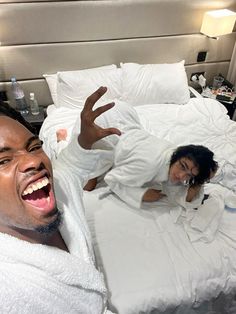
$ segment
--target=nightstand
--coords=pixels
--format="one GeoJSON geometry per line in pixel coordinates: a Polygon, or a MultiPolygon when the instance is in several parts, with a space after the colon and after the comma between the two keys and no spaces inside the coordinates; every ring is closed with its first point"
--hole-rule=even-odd
{"type": "Polygon", "coordinates": [[[36,130],[38,135],[40,130],[40,129],[44,120],[46,116],[46,114],[43,107],[39,107],[39,111],[40,111],[38,115],[34,115],[30,112],[26,115],[23,116],[25,120],[31,124],[36,130]]]}
{"type": "Polygon", "coordinates": [[[228,94],[226,93],[221,93],[215,94],[210,87],[206,87],[204,91],[203,91],[201,95],[204,97],[214,99],[218,101],[222,104],[224,105],[227,110],[227,114],[229,115],[230,119],[233,119],[236,107],[236,93],[229,93],[228,99],[225,100],[225,94],[228,94]]]}

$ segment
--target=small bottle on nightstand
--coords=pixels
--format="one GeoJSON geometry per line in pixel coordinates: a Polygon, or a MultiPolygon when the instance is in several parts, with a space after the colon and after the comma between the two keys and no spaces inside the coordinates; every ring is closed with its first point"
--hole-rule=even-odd
{"type": "Polygon", "coordinates": [[[30,93],[30,110],[33,116],[34,115],[38,115],[40,111],[39,110],[38,102],[37,101],[35,97],[34,93],[30,93]]]}

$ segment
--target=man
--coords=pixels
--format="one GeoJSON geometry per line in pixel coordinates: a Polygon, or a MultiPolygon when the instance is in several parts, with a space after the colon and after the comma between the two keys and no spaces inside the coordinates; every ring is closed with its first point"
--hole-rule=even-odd
{"type": "Polygon", "coordinates": [[[83,211],[82,194],[82,186],[89,178],[89,173],[101,163],[101,153],[106,159],[110,151],[100,152],[98,159],[96,150],[90,150],[94,142],[112,134],[120,135],[120,130],[113,128],[103,129],[95,124],[94,120],[104,112],[113,107],[113,102],[93,110],[94,103],[106,92],[106,88],[101,87],[86,100],[84,108],[81,114],[81,132],[61,153],[55,163],[53,173],[51,163],[42,148],[42,142],[26,127],[17,121],[5,115],[0,115],[0,265],[1,269],[0,274],[1,287],[0,292],[0,313],[82,313],[101,313],[105,312],[106,290],[101,273],[95,269],[91,242],[83,211]]]}

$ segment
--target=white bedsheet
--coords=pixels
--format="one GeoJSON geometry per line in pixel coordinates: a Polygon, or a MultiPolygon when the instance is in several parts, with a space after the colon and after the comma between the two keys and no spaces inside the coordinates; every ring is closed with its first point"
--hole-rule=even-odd
{"type": "MultiPolygon", "coordinates": [[[[197,144],[205,145],[215,153],[215,158],[219,163],[219,169],[214,180],[236,191],[236,125],[235,121],[230,120],[225,107],[217,101],[206,98],[191,98],[188,104],[183,106],[179,106],[174,104],[160,104],[146,105],[130,108],[126,112],[119,115],[117,120],[116,115],[108,114],[109,119],[111,119],[111,126],[119,127],[123,130],[128,123],[130,129],[132,124],[137,125],[136,117],[132,120],[130,117],[132,112],[135,110],[144,129],[152,134],[165,139],[176,145],[197,144]],[[122,114],[124,118],[122,122],[122,114]]],[[[64,146],[68,144],[75,125],[78,132],[80,127],[78,117],[79,119],[82,108],[71,109],[64,107],[56,108],[55,106],[51,106],[48,112],[48,116],[44,122],[39,135],[44,142],[44,148],[48,155],[53,159],[64,146]],[[61,128],[66,128],[68,132],[68,136],[67,141],[58,144],[56,140],[56,131],[61,128]]],[[[104,118],[104,123],[108,123],[108,119],[104,118]]],[[[108,143],[112,142],[109,138],[108,143]]]]}
{"type": "MultiPolygon", "coordinates": [[[[236,253],[236,212],[224,211],[221,221],[221,228],[214,237],[214,241],[206,243],[200,239],[195,241],[191,241],[182,222],[174,223],[169,207],[163,200],[138,211],[130,207],[112,194],[103,197],[104,189],[100,188],[91,193],[85,192],[84,199],[88,222],[91,229],[98,264],[104,273],[110,294],[110,306],[112,310],[121,314],[154,313],[199,313],[204,314],[209,313],[213,309],[218,310],[212,300],[219,296],[222,292],[227,295],[234,292],[236,285],[236,269],[235,265],[236,253]]],[[[222,307],[217,313],[222,314],[222,309],[226,305],[222,303],[222,307]]],[[[229,300],[227,306],[230,306],[229,300]]]]}
{"type": "MultiPolygon", "coordinates": [[[[151,313],[174,313],[185,314],[196,313],[207,314],[214,310],[214,314],[234,313],[235,309],[232,295],[236,289],[236,270],[234,263],[236,256],[236,211],[224,211],[224,206],[227,201],[227,188],[222,195],[211,191],[213,197],[206,201],[201,210],[195,213],[187,213],[185,217],[180,217],[176,222],[175,218],[179,216],[178,208],[172,208],[163,201],[147,205],[140,210],[132,208],[119,199],[113,194],[106,194],[107,190],[98,189],[90,193],[86,192],[84,198],[88,221],[92,234],[98,264],[104,272],[110,293],[110,306],[112,310],[122,314],[151,313]]],[[[154,135],[165,138],[177,145],[183,145],[191,143],[204,145],[213,150],[220,165],[217,177],[225,185],[235,188],[235,179],[231,171],[235,169],[236,159],[236,124],[227,117],[225,108],[217,102],[207,99],[191,99],[187,106],[159,105],[147,105],[135,108],[144,128],[154,135]],[[226,165],[232,168],[223,178],[222,173],[226,169],[226,165]]],[[[212,185],[215,190],[222,187],[212,185]]],[[[235,207],[235,194],[233,204],[235,207]]],[[[211,192],[209,186],[207,192],[211,192]]]]}
{"type": "Polygon", "coordinates": [[[236,191],[236,123],[230,119],[224,106],[215,100],[204,98],[191,98],[187,106],[175,106],[171,104],[151,105],[146,105],[135,108],[142,124],[144,128],[152,134],[156,135],[169,141],[176,145],[199,144],[206,146],[214,152],[215,158],[219,164],[219,168],[213,182],[219,182],[223,185],[228,187],[236,191]]]}
{"type": "MultiPolygon", "coordinates": [[[[130,207],[115,196],[109,193],[107,189],[101,187],[92,192],[85,192],[84,198],[87,217],[92,234],[98,264],[104,272],[110,293],[110,306],[112,310],[122,314],[152,313],[179,314],[207,314],[214,310],[216,314],[229,313],[236,313],[234,301],[232,294],[236,293],[236,210],[227,211],[222,208],[217,213],[217,218],[204,233],[191,233],[193,230],[185,216],[176,221],[175,208],[171,208],[163,201],[154,203],[138,210],[130,207]],[[210,236],[210,242],[204,240],[204,236],[210,236]]],[[[216,159],[220,165],[215,181],[235,191],[236,187],[236,123],[230,120],[223,105],[211,99],[193,98],[186,106],[179,106],[170,104],[144,105],[135,108],[143,127],[152,134],[165,139],[176,145],[201,144],[214,151],[216,159]]],[[[55,117],[59,116],[60,125],[71,127],[71,122],[75,116],[75,111],[67,109],[67,113],[64,117],[55,109],[52,116],[48,117],[47,124],[42,130],[42,134],[50,141],[44,130],[52,130],[57,128],[55,117]],[[71,114],[72,120],[67,120],[71,114]]],[[[226,189],[223,199],[228,206],[235,207],[235,194],[226,189]]],[[[194,219],[195,226],[202,218],[194,219]]],[[[214,209],[208,216],[214,217],[214,209]]]]}
{"type": "Polygon", "coordinates": [[[235,152],[236,146],[236,129],[235,122],[229,119],[225,107],[215,100],[203,98],[191,98],[187,106],[177,106],[165,104],[163,105],[148,105],[137,107],[135,108],[145,129],[151,133],[160,137],[162,137],[177,145],[194,144],[202,144],[213,150],[217,155],[219,157],[234,163],[236,162],[236,156],[235,152]]]}

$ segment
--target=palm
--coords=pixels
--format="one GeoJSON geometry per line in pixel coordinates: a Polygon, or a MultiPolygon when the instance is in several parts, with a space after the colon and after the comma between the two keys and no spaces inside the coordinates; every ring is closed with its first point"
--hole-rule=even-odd
{"type": "Polygon", "coordinates": [[[114,103],[110,103],[103,106],[97,108],[93,110],[95,103],[104,95],[107,90],[105,87],[100,87],[97,91],[87,98],[83,109],[81,113],[81,131],[78,139],[81,146],[86,149],[90,149],[93,144],[97,141],[107,136],[114,134],[120,135],[122,133],[118,129],[114,128],[102,128],[94,122],[96,118],[106,111],[110,109],[114,106],[114,103]]]}

